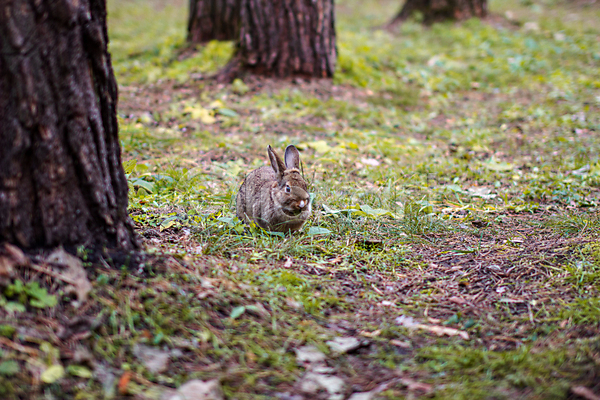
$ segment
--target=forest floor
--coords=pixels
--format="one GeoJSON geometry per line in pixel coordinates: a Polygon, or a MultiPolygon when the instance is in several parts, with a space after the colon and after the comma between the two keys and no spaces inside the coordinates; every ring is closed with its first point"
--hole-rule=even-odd
{"type": "Polygon", "coordinates": [[[87,261],[85,249],[79,251],[92,286],[87,299],[74,298],[49,266],[60,258],[40,259],[36,268],[22,271],[0,297],[4,309],[0,323],[0,394],[1,398],[88,399],[125,398],[157,399],[192,379],[217,380],[227,399],[390,399],[407,398],[472,399],[599,399],[600,395],[600,32],[600,2],[491,1],[489,20],[424,27],[411,20],[392,32],[377,30],[398,8],[397,2],[337,1],[338,71],[333,80],[241,78],[230,84],[217,84],[209,77],[225,65],[233,50],[232,44],[214,42],[190,50],[185,43],[187,6],[181,0],[165,6],[157,0],[109,1],[109,35],[120,95],[119,115],[124,164],[130,185],[130,212],[149,255],[146,265],[138,270],[87,261]],[[234,218],[235,194],[247,171],[266,164],[268,143],[281,152],[289,143],[298,146],[313,202],[313,215],[301,232],[287,236],[247,229],[234,218]]]}

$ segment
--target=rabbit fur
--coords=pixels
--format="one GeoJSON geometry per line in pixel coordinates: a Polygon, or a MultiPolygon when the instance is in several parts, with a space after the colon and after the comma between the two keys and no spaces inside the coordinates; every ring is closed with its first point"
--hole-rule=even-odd
{"type": "Polygon", "coordinates": [[[285,164],[269,145],[267,151],[272,166],[264,166],[250,172],[242,184],[236,199],[236,213],[238,218],[248,224],[252,221],[257,225],[267,230],[277,232],[289,232],[298,231],[310,216],[311,212],[310,196],[307,190],[307,185],[300,173],[300,154],[294,145],[287,146],[284,157],[285,164]]]}

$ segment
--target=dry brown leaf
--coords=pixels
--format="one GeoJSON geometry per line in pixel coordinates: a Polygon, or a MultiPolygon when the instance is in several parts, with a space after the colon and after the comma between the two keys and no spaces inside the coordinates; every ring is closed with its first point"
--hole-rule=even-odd
{"type": "Polygon", "coordinates": [[[0,256],[0,276],[3,277],[10,277],[14,276],[14,268],[16,264],[13,259],[5,256],[0,256]]]}
{"type": "Polygon", "coordinates": [[[118,390],[119,394],[123,395],[127,394],[128,390],[128,385],[131,379],[132,375],[133,374],[129,371],[125,371],[119,380],[118,385],[118,390]]]}
{"type": "Polygon", "coordinates": [[[465,340],[469,340],[469,336],[467,332],[452,328],[445,327],[439,326],[432,326],[421,324],[417,324],[416,327],[420,329],[428,331],[434,333],[439,336],[447,335],[448,336],[459,336],[465,340]]]}
{"type": "Polygon", "coordinates": [[[283,266],[284,268],[288,268],[292,267],[292,258],[288,257],[286,260],[286,261],[283,266]]]}
{"type": "Polygon", "coordinates": [[[400,381],[402,384],[406,386],[409,391],[417,391],[425,393],[423,394],[428,394],[432,392],[433,388],[434,387],[430,384],[422,383],[409,378],[401,378],[400,381]]]}
{"type": "Polygon", "coordinates": [[[466,300],[462,298],[457,296],[452,296],[454,297],[451,297],[447,300],[449,301],[459,305],[463,305],[467,303],[467,301],[466,300]]]}
{"type": "Polygon", "coordinates": [[[379,329],[372,332],[365,331],[361,331],[359,334],[362,336],[371,338],[379,336],[381,333],[381,329],[380,331],[379,329]]]}
{"type": "Polygon", "coordinates": [[[17,265],[25,265],[29,264],[29,260],[24,254],[21,249],[13,245],[7,243],[6,245],[5,243],[5,250],[7,254],[11,257],[16,264],[17,265]]]}
{"type": "Polygon", "coordinates": [[[84,302],[87,298],[87,296],[93,287],[87,277],[87,274],[80,259],[68,253],[62,248],[58,248],[47,257],[47,262],[65,267],[68,269],[59,272],[64,279],[64,280],[71,283],[71,285],[67,290],[75,293],[79,302],[84,302]]]}
{"type": "Polygon", "coordinates": [[[334,265],[338,264],[342,262],[343,258],[341,255],[339,255],[334,258],[328,261],[329,264],[334,265]]]}
{"type": "Polygon", "coordinates": [[[589,388],[582,386],[573,386],[575,387],[571,387],[571,392],[576,395],[582,397],[587,400],[600,400],[600,396],[595,394],[589,388]]]}
{"type": "Polygon", "coordinates": [[[406,341],[402,341],[395,339],[389,341],[389,343],[398,347],[408,349],[412,347],[410,343],[406,341]]]}
{"type": "Polygon", "coordinates": [[[9,244],[4,244],[4,251],[5,255],[0,255],[0,277],[10,277],[14,276],[15,267],[29,264],[29,260],[19,248],[13,245],[9,244]]]}

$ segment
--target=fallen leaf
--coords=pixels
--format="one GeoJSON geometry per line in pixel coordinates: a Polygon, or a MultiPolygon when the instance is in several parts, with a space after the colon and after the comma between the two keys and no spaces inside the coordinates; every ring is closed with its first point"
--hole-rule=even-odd
{"type": "Polygon", "coordinates": [[[326,343],[334,353],[340,354],[347,353],[360,347],[361,343],[357,338],[351,337],[337,337],[332,340],[326,342],[326,343]]]}
{"type": "Polygon", "coordinates": [[[448,336],[459,336],[467,341],[469,338],[468,332],[457,330],[457,329],[440,326],[431,325],[427,325],[419,323],[412,318],[407,316],[401,315],[395,319],[396,324],[406,327],[410,329],[419,329],[434,333],[439,336],[447,335],[448,336]]]}
{"type": "Polygon", "coordinates": [[[401,378],[400,381],[402,384],[406,386],[409,391],[417,391],[424,392],[424,394],[428,394],[432,392],[433,388],[433,386],[429,384],[418,382],[413,380],[409,378],[401,378]]]}
{"type": "Polygon", "coordinates": [[[331,232],[328,228],[318,227],[312,226],[308,229],[307,236],[324,235],[331,233],[331,232]]]}
{"type": "Polygon", "coordinates": [[[61,364],[54,364],[46,369],[40,376],[42,382],[50,384],[55,382],[62,378],[65,374],[65,371],[61,364]]]}
{"type": "Polygon", "coordinates": [[[17,361],[13,360],[8,360],[1,363],[0,364],[0,375],[11,376],[17,374],[20,370],[21,369],[17,361]]]}
{"type": "Polygon", "coordinates": [[[469,340],[469,336],[467,332],[458,330],[457,329],[439,326],[432,326],[421,324],[417,324],[417,328],[434,333],[439,336],[447,335],[448,336],[459,336],[465,340],[469,340]]]}
{"type": "Polygon", "coordinates": [[[167,398],[170,400],[224,400],[224,395],[221,386],[218,380],[205,381],[197,380],[191,380],[185,383],[178,389],[176,393],[167,398]]]}
{"type": "Polygon", "coordinates": [[[133,348],[133,353],[137,358],[141,360],[145,367],[149,371],[153,373],[160,373],[166,371],[170,356],[168,352],[152,347],[139,344],[135,344],[133,348]]]}
{"type": "Polygon", "coordinates": [[[365,331],[361,331],[360,334],[362,336],[371,338],[379,336],[381,334],[381,330],[379,329],[372,332],[365,331]]]}
{"type": "Polygon", "coordinates": [[[295,349],[296,355],[296,360],[298,364],[309,363],[316,363],[324,361],[326,358],[326,356],[314,346],[308,345],[295,349]]]}
{"type": "Polygon", "coordinates": [[[77,365],[71,365],[67,367],[67,372],[71,375],[83,378],[91,378],[92,376],[92,371],[86,367],[77,365]]]}
{"type": "Polygon", "coordinates": [[[454,296],[448,299],[448,301],[449,301],[459,305],[463,305],[467,303],[467,301],[460,297],[454,296]]]}
{"type": "Polygon", "coordinates": [[[5,250],[6,252],[12,259],[17,265],[25,265],[29,264],[29,260],[25,255],[21,249],[16,246],[6,243],[5,246],[5,250]]]}
{"type": "Polygon", "coordinates": [[[246,307],[244,306],[240,306],[233,308],[233,309],[230,314],[230,318],[235,319],[239,318],[239,317],[245,313],[246,309],[246,307]]]}
{"type": "Polygon", "coordinates": [[[125,371],[119,380],[117,387],[118,389],[118,393],[122,395],[128,394],[127,393],[127,388],[131,379],[132,375],[131,371],[125,371]]]}
{"type": "Polygon", "coordinates": [[[305,374],[300,383],[300,388],[302,392],[309,394],[315,394],[322,389],[326,390],[330,395],[329,399],[339,399],[344,398],[340,396],[343,391],[345,383],[341,378],[312,372],[309,372],[305,374]]]}
{"type": "Polygon", "coordinates": [[[67,269],[59,272],[59,280],[61,276],[66,281],[71,283],[67,290],[75,293],[79,302],[81,303],[87,301],[87,296],[93,287],[87,277],[87,274],[80,259],[68,253],[61,247],[50,254],[47,259],[47,262],[68,268],[67,269]]]}
{"type": "Polygon", "coordinates": [[[583,386],[573,386],[575,387],[571,387],[571,392],[576,395],[582,397],[587,400],[600,400],[600,396],[595,394],[593,391],[588,388],[583,386]]]}
{"type": "Polygon", "coordinates": [[[390,344],[403,348],[408,349],[412,347],[410,343],[405,341],[401,341],[396,339],[392,339],[394,340],[390,340],[390,344]]]}

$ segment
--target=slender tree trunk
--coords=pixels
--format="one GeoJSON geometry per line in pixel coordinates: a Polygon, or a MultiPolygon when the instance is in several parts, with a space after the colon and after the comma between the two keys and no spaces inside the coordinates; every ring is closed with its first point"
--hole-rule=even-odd
{"type": "Polygon", "coordinates": [[[426,24],[446,20],[462,20],[475,17],[484,18],[487,14],[487,0],[407,0],[401,10],[388,25],[394,26],[410,17],[416,12],[420,12],[423,16],[423,22],[426,24]]]}
{"type": "Polygon", "coordinates": [[[336,42],[334,8],[333,0],[241,0],[241,22],[240,41],[232,62],[223,73],[229,74],[244,70],[255,74],[278,77],[297,76],[326,78],[333,76],[336,60],[336,42]]]}
{"type": "Polygon", "coordinates": [[[213,40],[238,40],[240,28],[240,0],[190,0],[190,9],[188,25],[188,41],[195,43],[204,43],[213,40]]]}
{"type": "Polygon", "coordinates": [[[127,183],[121,163],[116,114],[117,88],[107,47],[106,13],[105,0],[58,0],[54,1],[0,0],[0,242],[5,241],[27,248],[41,248],[59,245],[83,245],[95,248],[130,250],[139,247],[127,209],[127,183]]]}

